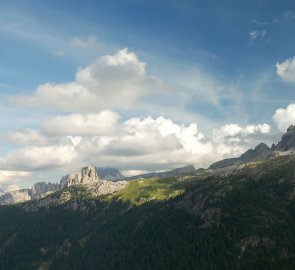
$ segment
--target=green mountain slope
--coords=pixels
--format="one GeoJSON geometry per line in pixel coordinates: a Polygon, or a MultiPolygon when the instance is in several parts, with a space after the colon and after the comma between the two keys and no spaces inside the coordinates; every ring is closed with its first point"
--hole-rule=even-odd
{"type": "Polygon", "coordinates": [[[82,187],[72,187],[65,192],[58,192],[43,200],[59,202],[46,204],[38,200],[18,205],[0,207],[0,269],[295,269],[295,181],[294,177],[295,155],[285,155],[266,161],[246,164],[228,172],[204,171],[196,174],[164,179],[133,180],[129,182],[127,187],[119,193],[94,198],[82,187]]]}

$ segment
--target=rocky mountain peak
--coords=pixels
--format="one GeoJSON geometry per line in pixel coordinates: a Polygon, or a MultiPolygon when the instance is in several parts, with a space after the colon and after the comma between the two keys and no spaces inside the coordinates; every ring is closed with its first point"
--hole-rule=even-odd
{"type": "Polygon", "coordinates": [[[90,183],[97,182],[100,180],[97,175],[97,173],[94,167],[90,165],[83,167],[81,171],[81,184],[86,184],[90,183]]]}
{"type": "Polygon", "coordinates": [[[60,188],[60,184],[56,183],[54,183],[48,182],[50,183],[42,182],[38,182],[33,185],[30,190],[30,195],[33,196],[35,195],[36,196],[50,192],[54,192],[59,190],[60,188]]]}
{"type": "Polygon", "coordinates": [[[97,173],[98,177],[103,180],[107,180],[114,181],[125,178],[125,176],[121,174],[121,173],[118,169],[109,167],[97,167],[99,168],[95,168],[97,173]]]}
{"type": "Polygon", "coordinates": [[[295,125],[291,125],[287,130],[287,131],[282,137],[281,141],[275,146],[273,150],[276,151],[290,151],[295,149],[295,125]]]}
{"type": "Polygon", "coordinates": [[[100,180],[96,172],[95,167],[89,165],[87,166],[86,166],[81,169],[81,173],[73,173],[73,172],[63,177],[60,182],[62,188],[63,188],[75,185],[82,185],[96,183],[100,181],[100,180]]]}
{"type": "Polygon", "coordinates": [[[261,142],[261,143],[257,145],[254,149],[254,150],[259,151],[270,150],[270,149],[266,144],[261,142]]]}
{"type": "Polygon", "coordinates": [[[288,133],[295,133],[295,125],[292,125],[288,127],[287,132],[288,133]]]}
{"type": "Polygon", "coordinates": [[[287,130],[287,131],[282,137],[280,141],[277,145],[273,144],[270,149],[265,143],[261,143],[254,148],[247,151],[238,158],[225,159],[214,163],[208,168],[213,169],[218,169],[227,167],[231,166],[235,166],[246,163],[256,161],[262,161],[267,159],[278,154],[278,152],[291,152],[295,150],[295,125],[291,125],[287,130]]]}

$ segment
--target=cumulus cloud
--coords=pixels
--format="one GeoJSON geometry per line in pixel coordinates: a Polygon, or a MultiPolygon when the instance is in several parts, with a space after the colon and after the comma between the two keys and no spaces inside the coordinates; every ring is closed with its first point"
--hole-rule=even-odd
{"type": "Polygon", "coordinates": [[[68,145],[42,146],[39,147],[35,146],[30,146],[13,150],[4,157],[0,158],[0,168],[7,168],[13,170],[13,168],[24,170],[41,170],[45,169],[56,168],[69,165],[73,162],[77,156],[77,154],[75,151],[74,145],[69,143],[68,145]]]}
{"type": "Polygon", "coordinates": [[[0,170],[0,184],[2,185],[9,181],[13,179],[15,182],[18,179],[27,177],[31,174],[29,172],[25,171],[14,171],[4,170],[0,170]]]}
{"type": "Polygon", "coordinates": [[[273,116],[273,119],[277,125],[280,131],[285,132],[290,125],[294,125],[295,123],[295,104],[290,104],[286,107],[288,108],[281,108],[276,110],[273,116]]]}
{"type": "Polygon", "coordinates": [[[84,138],[77,148],[80,154],[88,160],[90,159],[97,164],[109,165],[114,164],[124,169],[139,170],[151,170],[167,168],[171,168],[191,163],[199,167],[206,167],[213,162],[232,155],[237,156],[241,154],[250,147],[255,146],[261,141],[261,137],[270,133],[270,128],[269,124],[253,125],[242,127],[236,124],[227,125],[215,130],[211,138],[207,138],[199,131],[196,123],[192,123],[188,125],[174,123],[171,119],[160,117],[157,118],[147,117],[145,118],[133,118],[123,123],[122,127],[123,131],[120,136],[84,138]]]}
{"type": "Polygon", "coordinates": [[[281,63],[277,63],[276,66],[276,70],[277,74],[282,80],[286,82],[293,83],[295,82],[295,57],[293,58],[291,58],[287,59],[281,63]]]}
{"type": "Polygon", "coordinates": [[[46,143],[46,141],[44,137],[39,133],[39,131],[31,129],[27,128],[29,129],[21,130],[23,131],[12,132],[7,135],[8,140],[13,143],[15,144],[24,145],[32,145],[30,144],[38,145],[42,145],[46,143]]]}
{"type": "Polygon", "coordinates": [[[135,53],[127,51],[129,49],[122,49],[114,55],[107,55],[97,59],[87,67],[79,69],[76,74],[76,79],[74,82],[59,84],[47,83],[39,86],[35,92],[30,96],[17,95],[10,97],[10,103],[16,105],[20,105],[38,108],[45,107],[67,112],[95,112],[112,108],[128,108],[133,105],[135,101],[144,96],[149,95],[165,87],[158,79],[146,75],[145,63],[141,62],[135,53]]]}
{"type": "Polygon", "coordinates": [[[142,118],[135,117],[121,123],[117,122],[118,114],[107,111],[99,114],[72,115],[55,117],[44,122],[43,127],[47,131],[46,144],[42,146],[31,145],[13,150],[0,159],[0,168],[12,170],[18,169],[27,170],[43,170],[54,168],[80,167],[84,164],[91,164],[99,166],[111,166],[130,171],[141,170],[147,171],[169,169],[188,164],[193,164],[199,167],[205,167],[218,160],[231,156],[238,156],[250,147],[257,145],[260,141],[261,137],[270,133],[270,126],[266,124],[241,126],[234,124],[226,125],[214,130],[212,136],[207,138],[200,132],[196,123],[185,124],[176,122],[162,116],[155,118],[150,116],[142,118]],[[111,118],[108,123],[98,124],[111,118]]]}
{"type": "Polygon", "coordinates": [[[255,146],[262,141],[264,141],[263,138],[265,135],[270,134],[271,129],[270,125],[266,124],[252,125],[248,125],[243,127],[237,124],[229,124],[213,130],[212,140],[216,146],[216,151],[223,157],[233,157],[238,156],[244,152],[251,147],[255,146]]]}
{"type": "Polygon", "coordinates": [[[57,116],[50,119],[45,120],[42,125],[45,132],[49,134],[62,135],[90,135],[111,134],[116,130],[116,126],[119,116],[117,113],[110,111],[104,111],[94,114],[73,114],[62,116],[57,116]]]}

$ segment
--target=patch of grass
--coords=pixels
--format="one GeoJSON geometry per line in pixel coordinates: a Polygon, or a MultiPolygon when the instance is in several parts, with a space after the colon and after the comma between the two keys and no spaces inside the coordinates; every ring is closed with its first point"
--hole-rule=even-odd
{"type": "Polygon", "coordinates": [[[133,204],[138,205],[142,204],[146,202],[154,200],[161,201],[178,196],[185,191],[177,185],[179,180],[176,178],[153,178],[149,179],[141,179],[133,180],[129,181],[128,185],[125,189],[118,193],[108,198],[116,199],[124,201],[128,201],[133,204]]]}

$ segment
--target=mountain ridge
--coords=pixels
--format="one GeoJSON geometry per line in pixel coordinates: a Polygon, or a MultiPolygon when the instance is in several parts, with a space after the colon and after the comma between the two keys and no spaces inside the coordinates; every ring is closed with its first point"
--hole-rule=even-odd
{"type": "Polygon", "coordinates": [[[278,155],[285,153],[291,152],[295,150],[295,125],[288,126],[287,132],[282,135],[281,140],[277,144],[273,144],[270,149],[265,143],[261,143],[257,145],[254,149],[249,149],[239,157],[235,158],[230,158],[221,160],[214,163],[210,165],[208,169],[219,169],[228,167],[232,166],[236,166],[250,162],[257,161],[263,161],[278,155]]]}

